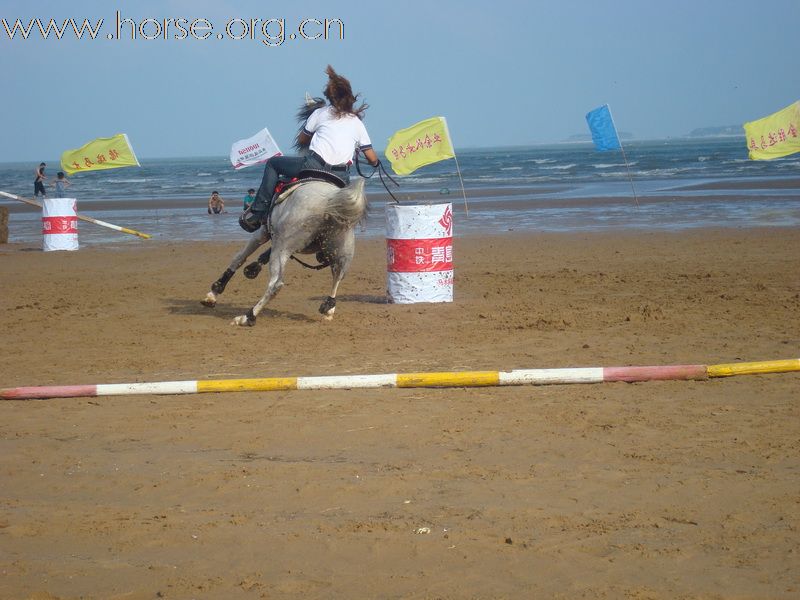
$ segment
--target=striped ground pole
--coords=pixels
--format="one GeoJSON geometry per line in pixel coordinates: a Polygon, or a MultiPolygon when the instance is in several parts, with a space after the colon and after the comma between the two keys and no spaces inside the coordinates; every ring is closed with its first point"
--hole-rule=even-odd
{"type": "Polygon", "coordinates": [[[640,382],[662,380],[701,380],[738,375],[778,373],[800,371],[800,359],[711,365],[640,366],[537,369],[501,371],[431,372],[396,374],[354,375],[182,381],[138,383],[21,387],[0,390],[0,400],[16,400],[123,395],[161,395],[221,392],[306,390],[373,388],[424,388],[481,387],[519,385],[580,384],[611,382],[640,382]]]}

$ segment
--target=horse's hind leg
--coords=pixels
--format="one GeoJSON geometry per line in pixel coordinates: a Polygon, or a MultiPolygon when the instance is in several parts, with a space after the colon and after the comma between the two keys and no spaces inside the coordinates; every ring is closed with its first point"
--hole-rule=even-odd
{"type": "Polygon", "coordinates": [[[334,278],[331,294],[327,297],[325,299],[319,308],[319,312],[323,315],[324,320],[332,321],[336,306],[336,295],[339,283],[340,283],[345,273],[338,272],[337,274],[336,269],[331,269],[334,271],[333,280],[334,278]]]}
{"type": "Polygon", "coordinates": [[[332,251],[331,261],[332,259],[331,269],[333,280],[331,293],[323,302],[319,307],[319,311],[325,320],[332,320],[336,307],[336,294],[340,283],[349,269],[354,253],[354,235],[352,229],[342,242],[341,246],[332,251]]]}
{"type": "Polygon", "coordinates": [[[235,317],[231,324],[243,326],[251,326],[255,325],[256,319],[265,306],[280,290],[283,286],[283,276],[286,264],[290,256],[286,251],[281,251],[275,252],[273,248],[269,263],[270,275],[270,279],[265,292],[261,298],[246,314],[235,317]]]}
{"type": "Polygon", "coordinates": [[[252,234],[244,248],[236,254],[225,272],[211,286],[210,290],[201,302],[205,306],[213,308],[216,305],[219,295],[223,293],[227,284],[236,272],[247,259],[252,254],[262,245],[266,243],[269,239],[269,235],[266,227],[262,227],[257,231],[252,234]]]}

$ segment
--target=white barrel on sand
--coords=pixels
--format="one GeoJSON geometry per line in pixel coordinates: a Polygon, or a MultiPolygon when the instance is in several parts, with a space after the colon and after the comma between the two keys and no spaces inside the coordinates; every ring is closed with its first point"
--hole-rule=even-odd
{"type": "Polygon", "coordinates": [[[389,302],[401,304],[428,302],[453,302],[453,220],[452,203],[440,204],[420,204],[410,205],[388,204],[386,208],[387,230],[387,267],[388,277],[387,290],[389,302]]]}
{"type": "Polygon", "coordinates": [[[42,211],[43,251],[50,251],[66,250],[70,251],[78,249],[78,232],[77,201],[73,198],[47,198],[43,200],[42,211]]]}

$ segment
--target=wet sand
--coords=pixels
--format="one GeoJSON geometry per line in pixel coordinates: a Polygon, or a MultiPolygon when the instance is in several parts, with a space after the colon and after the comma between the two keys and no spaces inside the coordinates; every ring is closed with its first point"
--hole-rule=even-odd
{"type": "Polygon", "coordinates": [[[800,186],[800,178],[792,177],[785,178],[757,179],[745,179],[741,180],[733,179],[726,179],[681,187],[675,189],[684,190],[730,190],[739,189],[743,190],[772,189],[778,190],[783,189],[797,190],[800,186]]]}
{"type": "MultiPolygon", "coordinates": [[[[779,374],[706,381],[468,389],[312,391],[0,401],[0,598],[796,598],[800,593],[800,456],[800,374],[779,374]]],[[[282,292],[250,330],[228,325],[261,295],[265,281],[234,277],[215,310],[198,303],[239,245],[235,243],[138,243],[48,254],[23,243],[0,246],[0,386],[494,369],[701,363],[797,358],[800,354],[800,228],[637,233],[521,234],[456,238],[456,300],[453,304],[400,306],[385,304],[385,248],[382,240],[361,239],[333,321],[322,323],[316,309],[329,290],[329,276],[292,265],[282,292]]]]}
{"type": "MultiPolygon", "coordinates": [[[[636,205],[665,204],[684,199],[699,204],[706,202],[723,203],[745,203],[753,201],[755,191],[760,198],[766,192],[775,192],[767,195],[775,200],[794,201],[800,200],[800,178],[740,179],[728,178],[689,185],[675,185],[668,182],[653,191],[638,190],[636,199],[626,188],[622,193],[598,196],[596,186],[586,192],[581,191],[581,185],[557,185],[474,187],[463,190],[457,187],[411,192],[389,186],[401,203],[452,202],[457,209],[464,210],[466,196],[465,217],[470,209],[500,211],[510,209],[532,211],[543,208],[556,208],[571,209],[590,206],[610,206],[619,205],[633,209],[636,205]],[[706,195],[692,193],[712,190],[717,193],[706,195]]],[[[103,219],[105,211],[153,211],[195,208],[198,214],[206,214],[208,197],[180,197],[174,196],[131,199],[79,199],[78,212],[103,219]]],[[[0,205],[6,206],[11,214],[38,215],[37,208],[0,197],[0,205]]],[[[369,202],[378,205],[395,201],[381,186],[368,189],[369,202]]],[[[241,199],[224,197],[227,213],[238,215],[242,209],[241,199]]]]}

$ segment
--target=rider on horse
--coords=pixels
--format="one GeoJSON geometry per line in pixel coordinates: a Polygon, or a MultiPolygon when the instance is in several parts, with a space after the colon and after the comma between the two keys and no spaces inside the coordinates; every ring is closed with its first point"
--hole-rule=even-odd
{"type": "Polygon", "coordinates": [[[308,146],[309,150],[307,156],[280,156],[269,159],[266,164],[262,181],[255,200],[246,214],[242,216],[242,226],[253,232],[268,217],[275,188],[281,176],[290,179],[298,177],[302,171],[320,171],[332,174],[344,184],[348,184],[350,169],[356,152],[361,151],[372,166],[377,167],[380,162],[373,148],[367,131],[361,119],[368,106],[363,103],[357,108],[353,108],[358,96],[353,94],[350,81],[337,74],[329,64],[326,70],[329,79],[323,93],[329,104],[316,110],[310,115],[298,137],[298,146],[308,146]]]}

